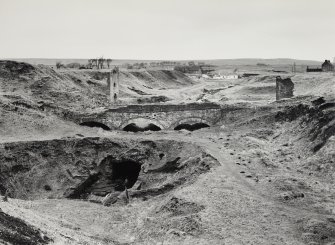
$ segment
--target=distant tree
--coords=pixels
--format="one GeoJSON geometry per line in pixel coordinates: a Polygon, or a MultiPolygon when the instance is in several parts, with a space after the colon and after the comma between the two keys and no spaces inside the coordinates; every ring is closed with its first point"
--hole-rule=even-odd
{"type": "Polygon", "coordinates": [[[112,59],[107,59],[106,61],[108,69],[109,67],[110,69],[110,64],[112,61],[112,59]]]}
{"type": "Polygon", "coordinates": [[[93,59],[89,59],[88,61],[87,68],[92,69],[93,67],[93,59]]]}
{"type": "Polygon", "coordinates": [[[107,60],[102,57],[101,56],[98,60],[98,70],[99,68],[102,69],[104,68],[104,62],[107,60]]]}
{"type": "Polygon", "coordinates": [[[96,69],[100,68],[98,66],[98,59],[92,59],[92,65],[96,67],[98,68],[96,69]]]}

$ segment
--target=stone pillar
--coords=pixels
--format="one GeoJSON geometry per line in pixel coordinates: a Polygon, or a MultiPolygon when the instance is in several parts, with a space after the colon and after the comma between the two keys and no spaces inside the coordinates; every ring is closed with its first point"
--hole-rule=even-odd
{"type": "Polygon", "coordinates": [[[120,68],[116,67],[112,70],[112,77],[111,92],[110,97],[111,95],[111,102],[115,102],[114,103],[118,100],[119,92],[119,69],[120,68]]]}
{"type": "Polygon", "coordinates": [[[294,85],[294,84],[290,78],[287,78],[283,79],[279,76],[277,76],[276,79],[276,100],[279,100],[285,98],[289,98],[293,97],[294,85]]]}
{"type": "Polygon", "coordinates": [[[107,84],[109,92],[110,102],[112,103],[116,103],[118,99],[119,93],[119,68],[117,67],[115,67],[112,71],[108,73],[107,78],[107,84]]]}
{"type": "Polygon", "coordinates": [[[111,102],[112,102],[111,97],[112,99],[112,92],[113,94],[111,83],[111,72],[108,72],[107,75],[107,94],[109,97],[111,102]]]}

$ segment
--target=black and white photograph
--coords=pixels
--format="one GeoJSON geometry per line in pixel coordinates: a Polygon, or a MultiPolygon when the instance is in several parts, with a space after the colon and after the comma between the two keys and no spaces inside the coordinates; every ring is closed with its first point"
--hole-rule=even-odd
{"type": "Polygon", "coordinates": [[[71,0],[0,0],[0,244],[9,245],[289,245],[335,245],[335,0],[71,0]]]}

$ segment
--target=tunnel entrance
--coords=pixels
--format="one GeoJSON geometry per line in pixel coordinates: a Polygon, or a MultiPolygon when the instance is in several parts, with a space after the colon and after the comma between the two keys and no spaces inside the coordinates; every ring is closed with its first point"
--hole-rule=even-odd
{"type": "Polygon", "coordinates": [[[181,124],[175,127],[174,130],[180,130],[184,129],[189,131],[193,131],[198,130],[204,128],[211,127],[208,124],[204,123],[200,123],[188,124],[184,123],[182,124],[181,124]]]}
{"type": "Polygon", "coordinates": [[[68,198],[79,199],[85,199],[91,194],[98,196],[105,196],[110,193],[123,191],[132,187],[136,182],[138,178],[141,168],[141,164],[135,161],[131,160],[117,160],[110,156],[104,159],[99,166],[97,173],[91,175],[69,193],[65,196],[68,198]]]}
{"type": "Polygon", "coordinates": [[[127,189],[131,188],[136,182],[138,178],[141,168],[141,164],[135,161],[127,159],[123,160],[119,160],[115,159],[111,156],[104,158],[99,167],[99,170],[101,174],[101,178],[97,182],[93,184],[89,190],[89,192],[95,195],[101,196],[105,196],[107,194],[111,192],[118,191],[123,191],[127,186],[127,189]]]}
{"type": "Polygon", "coordinates": [[[123,128],[124,131],[131,132],[136,132],[153,131],[159,131],[162,129],[156,125],[152,123],[149,123],[147,126],[143,127],[138,126],[136,123],[132,123],[130,124],[129,124],[123,128]]]}
{"type": "Polygon", "coordinates": [[[106,130],[110,130],[110,128],[104,124],[99,122],[89,121],[90,122],[86,122],[80,123],[81,126],[94,127],[102,128],[102,129],[106,130]]]}
{"type": "Polygon", "coordinates": [[[121,191],[125,190],[125,186],[128,189],[132,187],[136,182],[138,178],[141,169],[141,165],[134,161],[130,160],[114,161],[111,161],[112,175],[108,177],[113,184],[116,191],[121,191]]]}

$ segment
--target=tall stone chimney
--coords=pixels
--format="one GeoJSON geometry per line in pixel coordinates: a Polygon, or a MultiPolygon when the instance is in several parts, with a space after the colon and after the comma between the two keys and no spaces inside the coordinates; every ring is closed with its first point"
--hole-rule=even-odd
{"type": "Polygon", "coordinates": [[[110,102],[113,103],[117,102],[117,101],[119,94],[119,69],[120,68],[116,67],[107,75],[107,83],[109,88],[109,92],[110,102]]]}

